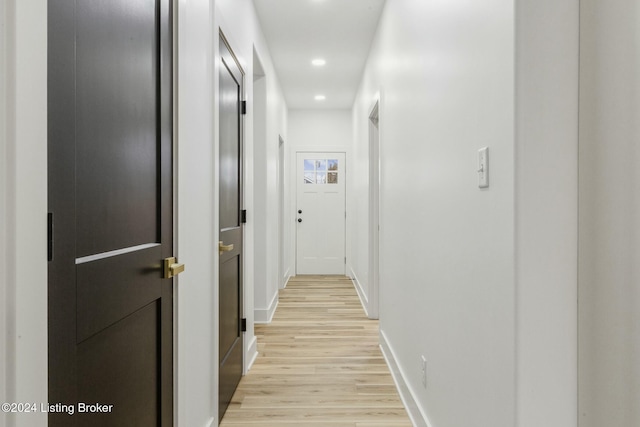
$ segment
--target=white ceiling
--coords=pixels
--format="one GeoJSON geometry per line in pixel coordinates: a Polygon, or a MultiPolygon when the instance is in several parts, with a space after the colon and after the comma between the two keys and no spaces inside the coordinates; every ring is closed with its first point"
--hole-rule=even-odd
{"type": "Polygon", "coordinates": [[[336,108],[340,109],[351,108],[380,15],[384,4],[384,0],[253,0],[259,17],[288,107],[294,109],[336,108]],[[316,58],[326,59],[326,66],[314,67],[310,62],[316,58]],[[313,98],[319,94],[326,95],[325,101],[317,101],[313,98]]]}

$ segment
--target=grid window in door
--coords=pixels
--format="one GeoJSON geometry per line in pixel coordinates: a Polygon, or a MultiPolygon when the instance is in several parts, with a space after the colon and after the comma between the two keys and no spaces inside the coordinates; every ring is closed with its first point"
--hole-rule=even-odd
{"type": "Polygon", "coordinates": [[[338,159],[305,159],[303,163],[304,165],[304,184],[338,184],[338,175],[339,163],[338,159]]]}

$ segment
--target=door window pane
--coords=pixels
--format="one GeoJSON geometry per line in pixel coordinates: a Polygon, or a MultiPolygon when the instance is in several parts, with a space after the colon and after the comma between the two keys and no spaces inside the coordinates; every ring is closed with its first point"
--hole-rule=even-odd
{"type": "Polygon", "coordinates": [[[304,183],[307,184],[315,184],[315,172],[305,172],[304,175],[304,183]]]}
{"type": "Polygon", "coordinates": [[[304,173],[304,184],[338,184],[338,173],[339,163],[337,159],[304,159],[303,163],[304,173]]]}

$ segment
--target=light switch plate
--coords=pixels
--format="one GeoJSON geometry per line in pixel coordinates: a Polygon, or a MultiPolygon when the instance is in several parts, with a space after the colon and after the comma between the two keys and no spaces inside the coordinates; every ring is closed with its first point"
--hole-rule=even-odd
{"type": "Polygon", "coordinates": [[[489,187],[489,172],[488,151],[488,147],[483,147],[478,152],[478,188],[485,188],[489,187]]]}

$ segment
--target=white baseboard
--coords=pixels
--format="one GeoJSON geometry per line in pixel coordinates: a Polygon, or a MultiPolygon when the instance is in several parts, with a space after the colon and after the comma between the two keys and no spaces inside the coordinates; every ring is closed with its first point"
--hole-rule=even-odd
{"type": "Polygon", "coordinates": [[[353,270],[351,266],[349,266],[350,276],[349,276],[353,282],[355,288],[360,300],[362,306],[368,318],[369,317],[368,306],[368,299],[357,276],[353,270]]]}
{"type": "Polygon", "coordinates": [[[217,427],[216,419],[215,418],[211,418],[207,424],[207,427],[217,427]]]}
{"type": "Polygon", "coordinates": [[[268,308],[264,309],[254,308],[254,322],[258,324],[266,324],[271,323],[272,320],[278,305],[278,293],[276,293],[273,298],[268,308]]]}
{"type": "Polygon", "coordinates": [[[282,289],[286,288],[287,284],[289,280],[292,276],[291,277],[290,267],[285,273],[283,277],[284,279],[279,288],[282,289]]]}
{"type": "Polygon", "coordinates": [[[415,427],[433,427],[428,418],[418,403],[413,392],[408,384],[405,380],[406,377],[398,363],[394,352],[389,343],[382,329],[380,332],[380,346],[384,357],[390,370],[402,401],[412,422],[415,427]]]}
{"type": "Polygon", "coordinates": [[[257,346],[257,337],[253,336],[253,338],[249,344],[247,348],[247,352],[244,359],[248,362],[245,365],[245,370],[243,374],[246,375],[249,371],[254,363],[258,355],[257,346]]]}

